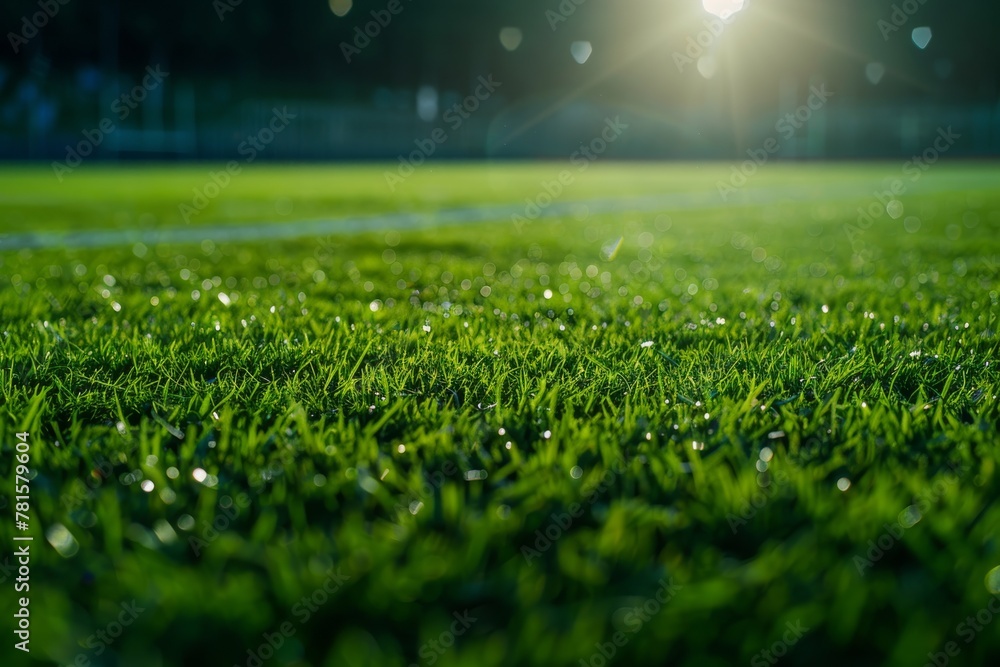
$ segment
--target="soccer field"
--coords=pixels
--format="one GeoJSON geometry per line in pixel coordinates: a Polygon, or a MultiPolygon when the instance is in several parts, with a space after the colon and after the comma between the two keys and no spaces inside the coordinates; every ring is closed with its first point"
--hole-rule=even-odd
{"type": "MultiPolygon", "coordinates": [[[[1,504],[14,514],[17,432],[25,432],[31,471],[28,530],[0,522],[2,550],[30,534],[32,659],[58,665],[352,665],[773,665],[986,665],[1000,653],[1000,375],[1000,167],[990,163],[940,163],[925,170],[898,163],[770,164],[735,184],[730,163],[429,164],[390,189],[384,174],[396,165],[243,167],[235,176],[218,167],[83,167],[57,183],[49,167],[0,167],[0,360],[1,504]]],[[[0,580],[17,579],[17,555],[3,551],[0,580]]],[[[18,599],[2,596],[0,614],[12,619],[18,599]]],[[[0,664],[15,651],[4,641],[0,664]]]]}

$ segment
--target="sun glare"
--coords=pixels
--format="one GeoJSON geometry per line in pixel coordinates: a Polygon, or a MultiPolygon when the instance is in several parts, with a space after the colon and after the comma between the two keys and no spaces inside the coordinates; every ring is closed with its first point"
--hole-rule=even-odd
{"type": "Polygon", "coordinates": [[[721,18],[725,19],[744,8],[745,4],[745,0],[702,0],[703,7],[708,12],[721,18]]]}

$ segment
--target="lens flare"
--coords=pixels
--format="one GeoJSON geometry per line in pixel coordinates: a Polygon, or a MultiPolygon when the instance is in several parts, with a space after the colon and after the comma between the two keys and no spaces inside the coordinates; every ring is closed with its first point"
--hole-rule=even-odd
{"type": "Polygon", "coordinates": [[[745,0],[702,0],[703,7],[707,12],[724,19],[743,9],[745,5],[745,0]]]}

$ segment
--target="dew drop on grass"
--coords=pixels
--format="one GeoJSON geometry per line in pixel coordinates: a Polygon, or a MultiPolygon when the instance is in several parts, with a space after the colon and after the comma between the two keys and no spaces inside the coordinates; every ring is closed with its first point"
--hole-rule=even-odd
{"type": "Polygon", "coordinates": [[[191,515],[185,514],[178,518],[177,523],[178,527],[183,530],[190,531],[195,525],[195,520],[191,515]]]}
{"type": "Polygon", "coordinates": [[[851,481],[846,477],[842,477],[837,480],[837,487],[841,492],[845,492],[849,489],[851,485],[851,481]]]}
{"type": "Polygon", "coordinates": [[[574,466],[570,471],[570,474],[573,479],[579,479],[582,475],[582,468],[578,466],[574,466]]]}

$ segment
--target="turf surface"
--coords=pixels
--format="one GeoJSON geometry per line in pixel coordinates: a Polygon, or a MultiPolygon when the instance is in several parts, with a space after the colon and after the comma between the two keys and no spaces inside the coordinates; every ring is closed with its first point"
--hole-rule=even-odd
{"type": "MultiPolygon", "coordinates": [[[[715,191],[730,165],[605,165],[576,174],[558,202],[620,197],[622,211],[591,213],[587,206],[516,229],[510,220],[280,240],[3,251],[0,255],[0,420],[4,513],[13,515],[16,431],[31,432],[32,660],[67,665],[243,665],[261,663],[299,665],[726,665],[797,664],[922,665],[955,642],[954,664],[982,664],[1000,651],[1000,625],[983,621],[1000,590],[998,307],[1000,280],[1000,170],[989,164],[938,164],[900,196],[902,208],[859,226],[857,208],[873,206],[901,165],[769,165],[726,204],[715,191]],[[697,205],[630,213],[631,197],[703,192],[697,205]],[[100,638],[133,600],[142,610],[117,638],[100,638]]],[[[188,223],[178,211],[208,179],[206,168],[80,169],[58,185],[47,168],[2,171],[1,233],[235,225],[499,204],[521,207],[566,167],[555,163],[529,166],[454,165],[423,169],[390,195],[381,168],[249,167],[188,223]]],[[[14,571],[5,569],[0,613],[11,625],[14,571]]],[[[13,564],[13,516],[0,523],[0,554],[13,564]]],[[[6,631],[0,661],[21,660],[6,631]]]]}

